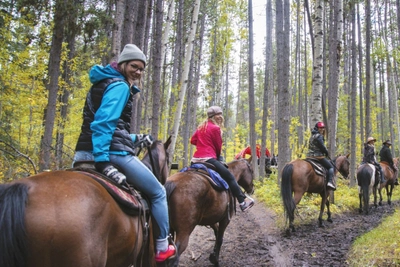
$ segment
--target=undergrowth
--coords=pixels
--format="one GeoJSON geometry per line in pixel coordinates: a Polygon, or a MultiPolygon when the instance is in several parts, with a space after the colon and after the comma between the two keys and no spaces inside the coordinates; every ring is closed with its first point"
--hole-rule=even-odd
{"type": "MultiPolygon", "coordinates": [[[[362,266],[400,266],[400,222],[399,209],[396,209],[393,215],[386,217],[378,227],[371,231],[357,238],[353,244],[349,252],[348,259],[349,266],[355,267],[362,266]]],[[[262,202],[276,213],[276,223],[279,228],[283,228],[287,227],[280,192],[280,186],[277,182],[277,178],[276,174],[271,174],[271,176],[255,183],[256,188],[255,193],[257,200],[262,202]]],[[[358,190],[357,186],[349,187],[350,180],[337,179],[337,189],[334,194],[334,203],[331,202],[330,207],[332,214],[337,214],[358,209],[359,205],[358,190]]],[[[321,198],[318,194],[308,194],[306,193],[297,207],[294,224],[295,226],[301,224],[317,221],[319,214],[321,198]]],[[[392,201],[400,201],[400,188],[396,186],[393,192],[392,201]]],[[[386,190],[382,190],[383,201],[387,206],[386,190]]],[[[326,219],[326,206],[325,209],[323,219],[326,219]]]]}

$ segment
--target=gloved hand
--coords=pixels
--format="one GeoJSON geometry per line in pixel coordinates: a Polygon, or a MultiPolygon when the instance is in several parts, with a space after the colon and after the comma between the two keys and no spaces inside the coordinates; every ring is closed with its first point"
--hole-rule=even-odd
{"type": "Polygon", "coordinates": [[[119,184],[122,184],[126,182],[126,176],[120,172],[109,162],[95,162],[95,166],[96,170],[110,178],[119,184]]]}
{"type": "Polygon", "coordinates": [[[141,148],[147,147],[152,145],[154,140],[152,136],[151,135],[143,134],[137,134],[137,139],[141,148]]]}

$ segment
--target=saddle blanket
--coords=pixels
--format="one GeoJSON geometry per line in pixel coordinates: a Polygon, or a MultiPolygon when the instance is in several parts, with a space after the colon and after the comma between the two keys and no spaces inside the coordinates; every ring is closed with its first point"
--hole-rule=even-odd
{"type": "Polygon", "coordinates": [[[138,191],[133,188],[129,189],[118,184],[111,180],[107,177],[90,169],[79,168],[71,169],[72,170],[84,174],[92,178],[101,184],[121,207],[123,207],[125,212],[130,215],[140,215],[140,213],[144,212],[148,213],[150,208],[147,202],[138,191]]]}
{"type": "Polygon", "coordinates": [[[225,190],[229,189],[229,186],[225,180],[223,180],[219,173],[213,170],[208,168],[204,165],[200,163],[197,163],[193,164],[189,167],[184,167],[184,168],[180,170],[180,172],[184,172],[192,170],[203,170],[207,172],[217,187],[225,190]]]}

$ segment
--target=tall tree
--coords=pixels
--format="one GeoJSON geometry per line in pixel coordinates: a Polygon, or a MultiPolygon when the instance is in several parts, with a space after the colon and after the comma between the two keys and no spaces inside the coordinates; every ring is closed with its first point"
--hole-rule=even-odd
{"type": "MultiPolygon", "coordinates": [[[[351,100],[351,142],[351,154],[356,155],[356,138],[357,120],[356,122],[357,114],[356,106],[357,86],[357,55],[356,32],[356,4],[352,2],[351,7],[351,20],[352,30],[351,37],[352,35],[351,42],[351,84],[350,88],[351,94],[350,96],[351,100]]],[[[350,166],[352,166],[350,169],[350,177],[355,177],[355,170],[354,166],[356,165],[356,156],[351,156],[350,159],[350,166]]],[[[355,179],[350,179],[350,186],[355,186],[355,179]]]]}
{"type": "Polygon", "coordinates": [[[322,120],[322,82],[323,74],[322,76],[323,60],[323,41],[324,35],[323,26],[324,0],[316,0],[315,4],[314,19],[314,37],[313,58],[312,89],[311,104],[310,115],[311,119],[310,122],[312,126],[318,121],[322,120]]]}
{"type": "Polygon", "coordinates": [[[248,67],[248,71],[249,81],[248,90],[249,100],[250,136],[251,151],[252,157],[252,162],[253,170],[255,170],[255,177],[258,177],[257,159],[256,148],[256,141],[257,137],[255,129],[255,107],[254,84],[253,53],[253,49],[254,45],[253,40],[253,23],[252,4],[252,0],[248,0],[248,12],[249,34],[249,44],[248,67]]]}
{"type": "Polygon", "coordinates": [[[280,174],[286,162],[290,161],[291,154],[289,144],[289,137],[290,133],[289,129],[290,121],[290,102],[289,79],[289,58],[290,54],[289,49],[290,23],[290,7],[289,0],[276,0],[276,40],[277,54],[277,64],[278,104],[279,102],[278,111],[278,132],[279,130],[278,147],[279,155],[278,160],[279,172],[280,174]]]}
{"type": "Polygon", "coordinates": [[[200,5],[201,0],[195,0],[194,7],[190,32],[188,40],[188,45],[186,51],[185,58],[185,62],[183,74],[180,83],[180,88],[179,95],[177,103],[177,108],[174,117],[174,124],[171,136],[172,136],[171,145],[169,149],[170,155],[174,154],[176,143],[180,122],[182,115],[183,103],[185,98],[187,86],[187,81],[192,53],[193,45],[194,40],[198,22],[198,18],[200,5]]]}
{"type": "Polygon", "coordinates": [[[57,0],[54,7],[54,25],[51,46],[48,69],[48,74],[49,80],[46,86],[48,93],[48,102],[45,110],[44,119],[44,131],[41,142],[41,150],[39,169],[41,171],[50,169],[51,152],[54,151],[52,143],[53,141],[53,133],[56,114],[56,110],[58,95],[58,90],[59,88],[58,81],[60,74],[60,68],[62,44],[64,36],[64,32],[66,20],[66,15],[67,9],[65,5],[65,1],[57,0]]]}
{"type": "Polygon", "coordinates": [[[329,150],[333,157],[336,153],[336,137],[338,114],[339,81],[339,76],[340,64],[342,45],[342,27],[343,19],[342,0],[335,0],[330,2],[330,7],[331,13],[330,20],[329,53],[329,85],[328,94],[329,98],[328,105],[328,152],[329,150]]]}
{"type": "Polygon", "coordinates": [[[267,123],[268,115],[269,108],[273,107],[269,105],[268,96],[272,94],[273,96],[273,90],[271,87],[272,84],[271,81],[272,76],[271,73],[273,69],[272,66],[272,30],[273,26],[272,19],[272,0],[267,0],[266,7],[266,33],[265,62],[264,88],[263,101],[263,105],[262,128],[261,155],[260,164],[260,176],[263,177],[265,173],[265,164],[266,156],[265,158],[266,149],[267,143],[266,145],[267,123]]]}
{"type": "Polygon", "coordinates": [[[365,44],[365,57],[366,73],[365,80],[366,78],[365,85],[365,112],[366,110],[365,117],[365,124],[366,122],[365,128],[366,136],[372,136],[371,115],[371,59],[371,47],[370,42],[372,41],[370,33],[371,29],[371,9],[370,0],[365,0],[365,17],[366,27],[365,31],[366,35],[365,44]]]}
{"type": "Polygon", "coordinates": [[[152,93],[153,103],[151,125],[151,133],[154,138],[158,139],[160,115],[159,113],[160,109],[161,95],[160,97],[161,73],[162,65],[161,67],[162,57],[162,51],[163,43],[162,45],[163,13],[163,0],[157,0],[155,7],[155,14],[154,18],[156,22],[155,23],[155,34],[153,38],[152,55],[153,56],[152,61],[153,78],[152,83],[152,93]]]}

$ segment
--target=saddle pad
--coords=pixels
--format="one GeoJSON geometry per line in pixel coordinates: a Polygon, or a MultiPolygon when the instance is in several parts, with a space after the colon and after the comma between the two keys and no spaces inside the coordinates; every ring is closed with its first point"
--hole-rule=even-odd
{"type": "Polygon", "coordinates": [[[201,170],[207,173],[203,173],[209,175],[205,175],[216,189],[223,190],[228,190],[229,186],[226,181],[222,179],[219,173],[213,170],[208,168],[204,165],[200,163],[196,163],[189,166],[191,167],[186,167],[180,170],[180,172],[193,171],[197,171],[201,170]]]}
{"type": "Polygon", "coordinates": [[[319,161],[313,158],[306,158],[305,161],[310,163],[314,169],[315,173],[318,175],[325,177],[326,173],[326,169],[319,163],[319,161]]]}
{"type": "Polygon", "coordinates": [[[127,189],[118,184],[111,180],[107,177],[96,172],[91,169],[76,168],[71,170],[73,171],[81,173],[94,179],[102,185],[107,191],[124,210],[127,214],[132,215],[139,215],[144,212],[149,213],[149,206],[146,200],[142,197],[140,193],[133,188],[127,189]]]}

